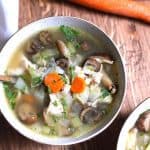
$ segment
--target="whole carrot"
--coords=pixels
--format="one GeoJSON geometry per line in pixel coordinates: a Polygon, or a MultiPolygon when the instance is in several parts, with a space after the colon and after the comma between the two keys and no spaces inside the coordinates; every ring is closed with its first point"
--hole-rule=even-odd
{"type": "Polygon", "coordinates": [[[138,19],[145,21],[149,23],[150,23],[150,5],[143,4],[140,2],[133,0],[71,0],[71,1],[81,5],[85,6],[99,10],[110,13],[121,15],[138,19]]]}

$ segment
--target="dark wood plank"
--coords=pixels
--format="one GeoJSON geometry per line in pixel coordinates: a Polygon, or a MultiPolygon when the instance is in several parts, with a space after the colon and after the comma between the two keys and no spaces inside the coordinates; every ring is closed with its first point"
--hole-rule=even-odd
{"type": "Polygon", "coordinates": [[[70,146],[49,146],[36,143],[22,136],[12,128],[8,124],[1,115],[0,128],[0,149],[5,150],[34,150],[32,149],[41,150],[84,150],[95,150],[99,149],[104,150],[115,150],[118,136],[121,128],[125,120],[131,111],[143,100],[147,97],[149,97],[150,85],[150,70],[149,72],[150,58],[149,60],[150,54],[149,52],[150,48],[150,26],[141,22],[127,18],[110,15],[93,10],[82,7],[68,2],[51,0],[20,0],[20,9],[19,26],[20,28],[26,25],[31,22],[39,19],[45,17],[62,15],[67,16],[74,16],[82,18],[90,21],[96,24],[109,35],[111,36],[120,49],[121,53],[124,58],[126,66],[128,82],[127,88],[127,92],[125,100],[120,113],[116,120],[112,124],[106,131],[92,139],[88,141],[83,143],[70,146]]]}

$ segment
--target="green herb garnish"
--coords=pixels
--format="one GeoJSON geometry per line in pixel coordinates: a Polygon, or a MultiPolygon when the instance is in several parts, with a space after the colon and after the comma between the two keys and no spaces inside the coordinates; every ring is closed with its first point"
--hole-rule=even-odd
{"type": "Polygon", "coordinates": [[[51,90],[49,86],[48,88],[48,92],[49,94],[53,92],[51,90]]]}
{"type": "Polygon", "coordinates": [[[31,83],[31,87],[35,87],[39,86],[42,82],[42,78],[40,77],[33,77],[31,83]]]}
{"type": "Polygon", "coordinates": [[[53,105],[57,107],[58,105],[57,101],[55,101],[54,100],[53,105]]]}
{"type": "Polygon", "coordinates": [[[109,91],[107,89],[103,88],[101,90],[102,93],[101,98],[104,98],[110,95],[109,91]]]}
{"type": "Polygon", "coordinates": [[[71,80],[73,80],[75,76],[75,67],[74,66],[70,66],[68,72],[70,76],[71,80]]]}
{"type": "Polygon", "coordinates": [[[62,74],[61,76],[63,81],[64,81],[65,84],[69,83],[68,82],[68,80],[65,75],[62,74]]]}
{"type": "Polygon", "coordinates": [[[66,40],[71,42],[75,40],[76,40],[76,39],[79,34],[79,32],[72,28],[71,27],[62,25],[61,27],[60,25],[60,30],[64,35],[66,39],[66,40]]]}
{"type": "Polygon", "coordinates": [[[4,83],[3,86],[4,84],[4,89],[6,96],[7,97],[10,104],[13,110],[15,108],[16,102],[16,98],[18,94],[18,92],[16,88],[14,88],[12,84],[4,83]]]}

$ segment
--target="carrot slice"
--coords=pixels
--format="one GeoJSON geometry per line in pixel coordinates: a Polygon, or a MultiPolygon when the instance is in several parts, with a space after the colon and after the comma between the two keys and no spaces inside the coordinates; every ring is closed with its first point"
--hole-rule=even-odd
{"type": "Polygon", "coordinates": [[[71,87],[71,91],[74,93],[80,93],[84,91],[86,85],[84,79],[79,77],[75,77],[72,83],[71,87]]]}
{"type": "Polygon", "coordinates": [[[46,77],[45,75],[44,82],[44,84],[50,88],[53,93],[56,93],[60,91],[60,89],[61,91],[64,86],[64,82],[61,76],[58,74],[54,72],[53,73],[49,73],[46,77]]]}

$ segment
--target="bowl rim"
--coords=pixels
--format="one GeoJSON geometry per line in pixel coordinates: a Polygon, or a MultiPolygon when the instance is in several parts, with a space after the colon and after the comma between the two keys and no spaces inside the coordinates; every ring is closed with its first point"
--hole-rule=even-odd
{"type": "MultiPolygon", "coordinates": [[[[124,101],[126,93],[127,82],[127,78],[125,64],[124,60],[117,46],[114,42],[110,37],[110,36],[103,31],[100,27],[96,25],[91,22],[81,18],[68,16],[54,16],[52,17],[48,17],[37,20],[26,25],[13,34],[5,44],[2,49],[1,51],[2,52],[5,47],[10,40],[19,32],[20,32],[25,29],[34,24],[46,20],[56,18],[66,18],[74,19],[80,21],[82,21],[96,28],[101,31],[104,35],[111,43],[115,48],[119,56],[120,56],[122,68],[123,68],[124,80],[124,89],[122,97],[122,101],[121,101],[119,106],[117,110],[116,111],[113,116],[104,127],[102,127],[99,131],[95,132],[88,136],[77,140],[75,142],[73,141],[69,141],[65,143],[62,144],[58,143],[53,143],[45,140],[45,141],[35,137],[34,135],[30,136],[26,134],[15,126],[13,122],[9,121],[8,117],[6,115],[3,110],[1,105],[0,104],[0,109],[4,117],[11,126],[19,133],[25,137],[29,139],[42,144],[53,145],[70,145],[80,143],[88,140],[94,137],[102,132],[112,124],[112,123],[116,118],[120,111],[124,101]]],[[[1,56],[1,53],[0,54],[1,56]]]]}
{"type": "Polygon", "coordinates": [[[122,127],[118,138],[117,145],[117,150],[126,150],[125,149],[125,147],[123,147],[123,149],[122,148],[122,142],[125,146],[127,136],[125,139],[124,135],[124,134],[128,134],[127,133],[132,127],[130,124],[129,126],[131,118],[132,120],[132,121],[135,125],[136,120],[138,119],[140,114],[141,114],[145,111],[149,109],[147,108],[143,108],[145,106],[150,107],[149,106],[150,104],[150,97],[148,97],[146,98],[136,106],[127,118],[122,127]],[[143,109],[143,111],[141,111],[142,107],[143,109]],[[134,118],[135,115],[137,118],[134,118]],[[149,105],[147,106],[147,102],[149,105]],[[129,127],[130,125],[130,129],[129,127]],[[124,138],[122,138],[123,136],[124,138]]]}

